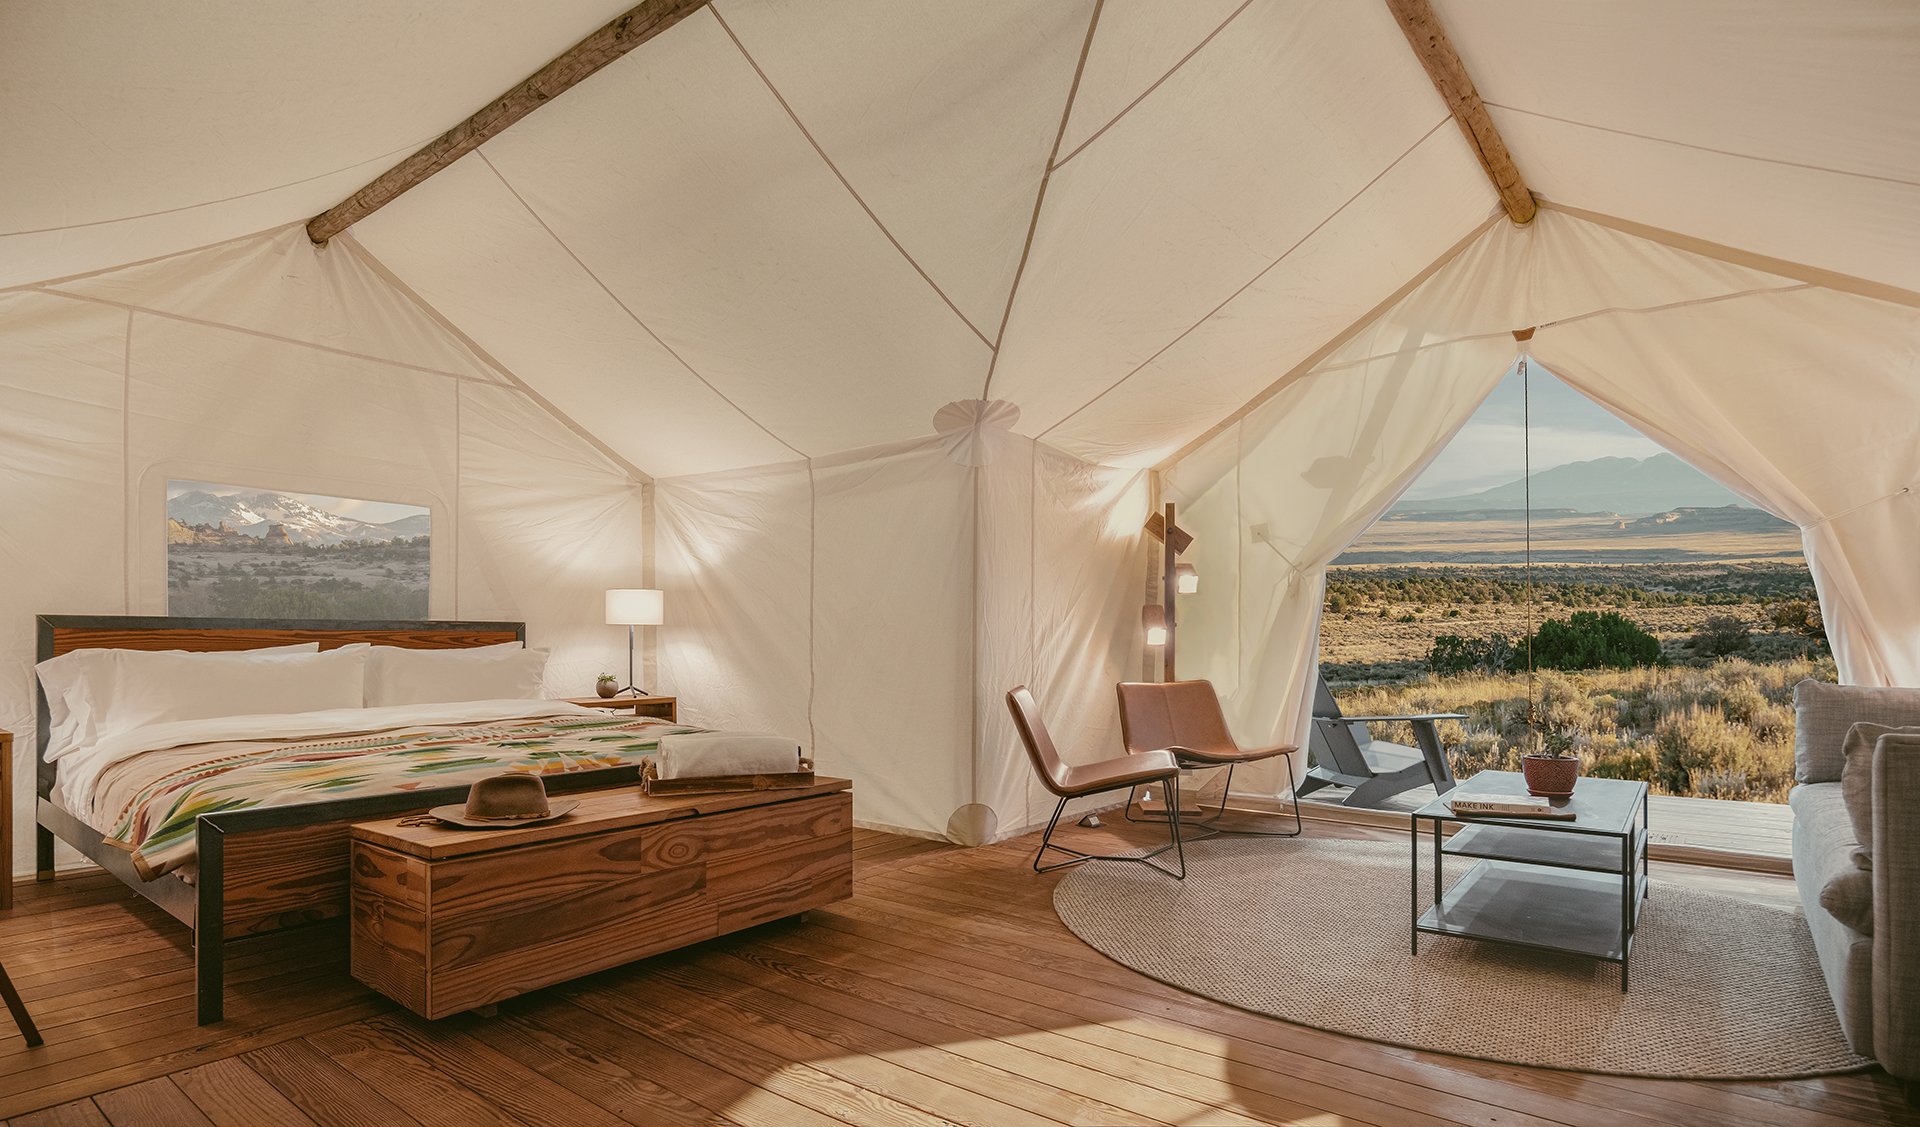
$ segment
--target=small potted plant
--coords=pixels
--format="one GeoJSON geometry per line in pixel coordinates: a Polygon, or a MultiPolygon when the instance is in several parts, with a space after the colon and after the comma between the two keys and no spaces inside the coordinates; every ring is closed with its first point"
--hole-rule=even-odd
{"type": "Polygon", "coordinates": [[[617,678],[609,673],[603,673],[597,678],[596,691],[600,698],[613,698],[619,694],[619,684],[617,678]]]}
{"type": "Polygon", "coordinates": [[[1564,732],[1549,730],[1543,734],[1538,750],[1523,754],[1521,763],[1524,782],[1530,794],[1545,797],[1566,797],[1573,793],[1580,771],[1580,760],[1572,745],[1572,738],[1564,732]]]}

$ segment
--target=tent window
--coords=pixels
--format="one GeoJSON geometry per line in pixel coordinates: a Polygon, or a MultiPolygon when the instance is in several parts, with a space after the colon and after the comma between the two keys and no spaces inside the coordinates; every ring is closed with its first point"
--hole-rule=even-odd
{"type": "Polygon", "coordinates": [[[385,501],[277,491],[254,486],[170,480],[167,490],[167,612],[172,615],[275,619],[316,618],[403,620],[428,618],[430,569],[431,515],[426,507],[385,501]]]}

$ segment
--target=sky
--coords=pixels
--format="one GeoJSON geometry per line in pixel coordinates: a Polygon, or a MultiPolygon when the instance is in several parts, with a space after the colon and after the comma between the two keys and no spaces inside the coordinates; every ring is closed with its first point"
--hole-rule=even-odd
{"type": "MultiPolygon", "coordinates": [[[[1406,492],[1408,500],[1465,495],[1522,478],[1523,474],[1523,389],[1517,370],[1510,370],[1452,441],[1406,492]]],[[[1535,472],[1563,464],[1612,456],[1642,458],[1661,453],[1662,447],[1552,376],[1536,361],[1531,363],[1531,409],[1532,465],[1535,472]]]]}
{"type": "Polygon", "coordinates": [[[421,506],[245,486],[223,485],[186,481],[169,481],[167,495],[169,500],[186,492],[200,491],[223,497],[237,494],[278,493],[294,498],[323,511],[372,523],[385,523],[425,512],[421,506]]]}

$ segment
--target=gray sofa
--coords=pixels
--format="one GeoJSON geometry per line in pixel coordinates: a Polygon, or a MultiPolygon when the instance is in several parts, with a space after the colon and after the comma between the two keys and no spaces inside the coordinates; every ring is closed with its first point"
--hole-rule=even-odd
{"type": "Polygon", "coordinates": [[[1794,813],[1793,872],[1818,955],[1844,1031],[1855,1051],[1878,1060],[1890,1074],[1911,1081],[1920,1079],[1920,688],[1866,688],[1807,681],[1796,687],[1796,786],[1788,797],[1794,813]]]}

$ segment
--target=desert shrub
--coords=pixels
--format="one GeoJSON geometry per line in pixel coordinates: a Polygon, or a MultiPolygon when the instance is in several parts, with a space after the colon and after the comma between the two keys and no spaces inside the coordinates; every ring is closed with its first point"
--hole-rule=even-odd
{"type": "Polygon", "coordinates": [[[1719,693],[1719,703],[1723,713],[1729,721],[1751,726],[1756,718],[1766,712],[1770,706],[1764,694],[1750,682],[1742,680],[1724,686],[1719,693]]]}
{"type": "Polygon", "coordinates": [[[1714,615],[1708,617],[1690,639],[1689,646],[1698,655],[1713,658],[1725,657],[1744,652],[1750,648],[1752,638],[1747,624],[1738,618],[1730,615],[1714,615]]]}
{"type": "Polygon", "coordinates": [[[1529,648],[1534,666],[1544,669],[1577,670],[1600,668],[1628,668],[1659,663],[1660,659],[1659,639],[1616,612],[1575,611],[1567,620],[1547,619],[1531,637],[1519,646],[1509,664],[1510,670],[1521,671],[1527,669],[1529,648]]]}
{"type": "Polygon", "coordinates": [[[1583,773],[1597,777],[1646,781],[1653,782],[1657,755],[1654,740],[1644,737],[1624,740],[1616,736],[1608,736],[1594,741],[1583,755],[1583,773]]]}
{"type": "Polygon", "coordinates": [[[1504,669],[1511,658],[1513,650],[1512,643],[1502,635],[1491,635],[1474,639],[1449,634],[1436,637],[1426,658],[1428,671],[1440,675],[1451,675],[1472,672],[1494,673],[1504,669]]]}
{"type": "Polygon", "coordinates": [[[1808,632],[1819,618],[1818,606],[1801,600],[1793,600],[1776,605],[1771,611],[1769,616],[1771,624],[1776,628],[1801,633],[1808,632]]]}
{"type": "Polygon", "coordinates": [[[1796,635],[1807,640],[1816,653],[1830,653],[1830,644],[1825,631],[1822,613],[1817,602],[1804,600],[1792,600],[1775,606],[1770,616],[1771,624],[1777,629],[1796,635]]]}

